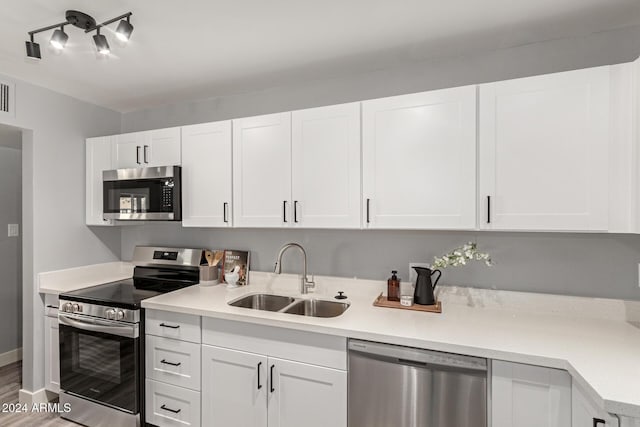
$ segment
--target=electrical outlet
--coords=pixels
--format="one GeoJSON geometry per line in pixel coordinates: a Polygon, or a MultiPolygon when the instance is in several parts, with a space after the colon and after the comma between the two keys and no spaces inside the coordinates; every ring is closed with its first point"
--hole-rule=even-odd
{"type": "Polygon", "coordinates": [[[8,237],[15,237],[19,236],[19,224],[8,224],[8,237]]]}

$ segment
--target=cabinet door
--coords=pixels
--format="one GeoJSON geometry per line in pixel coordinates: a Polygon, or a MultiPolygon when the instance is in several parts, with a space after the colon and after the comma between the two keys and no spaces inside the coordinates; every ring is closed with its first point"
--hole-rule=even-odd
{"type": "Polygon", "coordinates": [[[292,196],[293,222],[294,226],[318,228],[360,228],[360,103],[345,104],[292,112],[292,196]]]}
{"type": "Polygon", "coordinates": [[[363,134],[363,222],[367,228],[443,229],[474,229],[476,225],[476,86],[463,87],[387,98],[363,102],[362,124],[363,134]]]}
{"type": "Polygon", "coordinates": [[[181,165],[181,131],[178,126],[173,128],[161,129],[150,131],[148,137],[149,143],[143,145],[142,161],[145,166],[172,166],[181,165]]]}
{"type": "Polygon", "coordinates": [[[113,225],[113,221],[103,219],[103,188],[102,171],[113,169],[112,155],[113,145],[113,137],[99,137],[86,139],[86,225],[113,225]]]}
{"type": "Polygon", "coordinates": [[[182,127],[182,203],[183,210],[182,223],[183,227],[231,227],[232,155],[231,121],[224,121],[197,125],[182,127]]]}
{"type": "Polygon", "coordinates": [[[280,227],[289,225],[293,221],[291,214],[291,113],[281,113],[270,115],[233,120],[233,184],[234,206],[233,213],[234,225],[238,227],[280,227]]]}
{"type": "Polygon", "coordinates": [[[269,358],[269,369],[270,381],[268,411],[269,427],[323,427],[327,426],[338,427],[347,427],[347,373],[344,371],[275,358],[269,358]]]}
{"type": "Polygon", "coordinates": [[[144,166],[144,146],[148,147],[150,142],[148,140],[149,132],[135,132],[133,133],[123,134],[115,136],[114,150],[113,155],[115,165],[115,169],[132,168],[144,166]]]}
{"type": "Polygon", "coordinates": [[[57,393],[59,393],[60,382],[59,351],[59,330],[57,317],[45,316],[45,388],[50,391],[57,393]]]}
{"type": "Polygon", "coordinates": [[[267,427],[267,393],[268,389],[267,368],[267,357],[251,353],[210,346],[202,345],[202,425],[209,427],[225,427],[229,426],[248,427],[267,427]]]}
{"type": "Polygon", "coordinates": [[[608,230],[608,155],[609,133],[609,67],[595,68],[486,84],[480,87],[480,223],[482,228],[507,230],[608,230]]]}
{"type": "Polygon", "coordinates": [[[618,419],[610,415],[606,412],[591,399],[583,389],[574,382],[572,384],[572,427],[618,427],[618,419]]]}
{"type": "Polygon", "coordinates": [[[492,396],[491,400],[492,422],[492,427],[565,427],[571,425],[571,378],[567,371],[499,361],[492,361],[492,396]]]}

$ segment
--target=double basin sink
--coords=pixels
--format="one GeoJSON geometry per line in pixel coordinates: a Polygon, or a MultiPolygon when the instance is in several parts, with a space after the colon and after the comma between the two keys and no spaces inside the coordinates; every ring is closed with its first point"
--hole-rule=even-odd
{"type": "Polygon", "coordinates": [[[324,318],[336,317],[342,314],[349,307],[349,303],[336,302],[316,299],[303,299],[286,296],[269,294],[250,294],[231,302],[227,303],[232,306],[260,310],[324,318]]]}

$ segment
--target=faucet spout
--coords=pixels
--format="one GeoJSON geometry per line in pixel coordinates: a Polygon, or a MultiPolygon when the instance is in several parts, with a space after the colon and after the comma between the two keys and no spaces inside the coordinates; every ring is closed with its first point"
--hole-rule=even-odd
{"type": "Polygon", "coordinates": [[[277,257],[274,269],[274,273],[279,274],[281,273],[281,269],[282,257],[285,252],[290,248],[296,248],[300,250],[303,256],[303,269],[301,281],[301,286],[300,290],[302,294],[306,294],[311,289],[315,287],[313,280],[308,280],[307,273],[307,261],[306,252],[300,244],[296,243],[286,243],[280,250],[277,257]]]}

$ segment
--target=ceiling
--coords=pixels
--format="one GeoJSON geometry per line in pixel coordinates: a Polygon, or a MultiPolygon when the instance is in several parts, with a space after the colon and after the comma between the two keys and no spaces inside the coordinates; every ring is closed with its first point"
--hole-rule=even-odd
{"type": "Polygon", "coordinates": [[[0,28],[0,73],[123,112],[181,101],[259,90],[298,81],[313,80],[396,66],[437,56],[450,56],[483,49],[490,50],[552,39],[578,36],[640,24],[640,0],[446,0],[190,0],[182,3],[172,0],[112,0],[99,2],[84,0],[2,0],[6,9],[10,2],[11,13],[3,13],[0,28]],[[92,15],[99,23],[131,10],[134,29],[129,45],[119,46],[110,31],[104,31],[113,50],[108,59],[97,59],[91,37],[75,27],[67,27],[69,41],[64,53],[56,55],[48,49],[49,31],[35,36],[42,49],[42,61],[25,59],[25,42],[28,31],[63,21],[66,9],[77,9],[92,15]]]}

